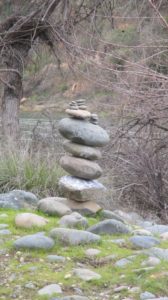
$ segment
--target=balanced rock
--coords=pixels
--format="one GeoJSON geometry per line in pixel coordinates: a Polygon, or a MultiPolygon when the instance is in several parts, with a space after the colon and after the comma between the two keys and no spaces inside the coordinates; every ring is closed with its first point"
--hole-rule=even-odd
{"type": "Polygon", "coordinates": [[[62,228],[55,228],[51,230],[50,235],[53,238],[57,240],[60,240],[62,243],[70,245],[75,245],[92,243],[97,242],[100,240],[100,236],[86,231],[74,229],[62,228]]]}
{"type": "Polygon", "coordinates": [[[45,226],[48,222],[48,220],[42,217],[32,213],[20,213],[22,214],[18,214],[15,218],[15,222],[16,226],[26,228],[30,228],[35,226],[40,227],[41,227],[45,226]]]}
{"type": "Polygon", "coordinates": [[[71,213],[72,212],[70,208],[64,203],[62,203],[62,199],[64,199],[65,198],[55,197],[50,197],[42,199],[38,202],[38,210],[39,210],[49,215],[63,216],[71,213]]]}
{"type": "Polygon", "coordinates": [[[73,142],[85,145],[96,147],[100,147],[106,145],[109,141],[109,137],[105,130],[99,126],[97,125],[92,124],[84,120],[80,120],[69,118],[65,118],[60,121],[59,126],[59,130],[62,135],[73,142]]]}
{"type": "Polygon", "coordinates": [[[60,165],[61,165],[63,169],[72,175],[80,178],[87,179],[96,179],[100,177],[102,173],[102,170],[98,164],[96,163],[85,159],[68,156],[63,156],[60,161],[60,165]]]}
{"type": "Polygon", "coordinates": [[[60,179],[59,184],[59,188],[61,192],[62,192],[64,196],[70,199],[81,202],[86,201],[92,200],[93,201],[98,201],[99,199],[103,200],[102,199],[106,190],[104,186],[102,184],[95,180],[86,180],[71,176],[64,176],[60,179]]]}
{"type": "Polygon", "coordinates": [[[101,157],[101,152],[97,149],[93,147],[86,146],[71,142],[68,141],[63,144],[64,150],[72,154],[73,156],[83,158],[90,160],[94,160],[102,158],[101,157]]]}
{"type": "Polygon", "coordinates": [[[88,228],[87,230],[90,232],[98,234],[125,234],[130,233],[130,228],[121,222],[116,220],[110,219],[109,220],[105,220],[98,223],[88,228]]]}
{"type": "Polygon", "coordinates": [[[45,236],[45,235],[41,233],[37,233],[32,235],[27,235],[22,237],[18,239],[14,242],[14,248],[19,249],[46,249],[44,250],[50,249],[54,246],[54,242],[53,239],[50,238],[45,236]]]}
{"type": "MultiPolygon", "coordinates": [[[[91,117],[91,113],[89,111],[81,109],[77,109],[77,111],[75,108],[75,110],[71,108],[72,109],[66,109],[66,113],[71,116],[78,119],[86,119],[91,117]]],[[[82,107],[83,109],[83,106],[82,107]]]]}
{"type": "Polygon", "coordinates": [[[59,221],[60,228],[61,227],[74,228],[81,227],[86,228],[88,226],[88,222],[86,218],[82,216],[77,212],[73,212],[72,214],[63,216],[59,221]]]}

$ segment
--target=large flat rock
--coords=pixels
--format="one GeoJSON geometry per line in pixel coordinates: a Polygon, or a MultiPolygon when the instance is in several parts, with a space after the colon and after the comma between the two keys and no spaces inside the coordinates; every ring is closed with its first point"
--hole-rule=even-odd
{"type": "Polygon", "coordinates": [[[55,228],[50,231],[50,236],[54,239],[58,240],[65,244],[72,245],[76,245],[92,243],[97,242],[100,240],[100,236],[97,235],[89,232],[87,231],[74,229],[60,228],[55,228]]]}
{"type": "Polygon", "coordinates": [[[72,200],[79,201],[79,202],[88,201],[93,200],[91,201],[96,201],[99,199],[103,200],[102,199],[106,190],[106,189],[102,184],[95,180],[86,180],[71,176],[62,176],[59,182],[59,188],[61,193],[66,197],[72,200]]]}
{"type": "Polygon", "coordinates": [[[70,174],[77,177],[90,180],[99,178],[102,174],[102,170],[100,166],[96,163],[82,158],[78,158],[70,156],[63,156],[60,160],[60,164],[62,168],[70,174]]]}
{"type": "Polygon", "coordinates": [[[78,120],[70,118],[65,118],[60,121],[59,126],[59,130],[62,135],[73,142],[80,144],[85,145],[96,147],[100,147],[106,145],[109,141],[109,137],[107,133],[104,129],[97,125],[95,125],[84,120],[78,120]]]}

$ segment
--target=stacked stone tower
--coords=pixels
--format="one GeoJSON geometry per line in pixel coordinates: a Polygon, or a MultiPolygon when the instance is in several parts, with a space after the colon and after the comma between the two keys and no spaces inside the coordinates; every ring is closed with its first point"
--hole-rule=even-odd
{"type": "Polygon", "coordinates": [[[105,145],[109,142],[109,137],[105,130],[98,125],[98,117],[96,114],[92,114],[88,111],[84,98],[76,101],[72,101],[69,105],[69,107],[66,111],[68,117],[61,120],[59,124],[59,130],[62,136],[68,140],[64,144],[64,148],[68,155],[63,156],[60,161],[61,167],[71,175],[61,177],[59,184],[62,194],[69,199],[79,202],[92,201],[96,201],[104,191],[105,187],[100,183],[96,179],[102,175],[102,170],[96,161],[101,158],[101,152],[97,148],[105,145]]]}

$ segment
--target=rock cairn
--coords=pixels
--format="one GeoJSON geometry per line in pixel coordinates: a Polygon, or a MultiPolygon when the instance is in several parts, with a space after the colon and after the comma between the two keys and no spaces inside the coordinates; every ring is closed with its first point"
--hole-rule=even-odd
{"type": "Polygon", "coordinates": [[[109,137],[106,131],[98,125],[98,118],[97,114],[92,114],[88,111],[84,98],[76,101],[72,101],[66,111],[68,117],[61,120],[59,124],[59,131],[63,137],[67,139],[63,146],[68,155],[63,156],[60,161],[60,164],[64,170],[68,172],[71,175],[64,176],[60,179],[59,184],[60,189],[63,195],[69,199],[80,202],[96,201],[105,190],[104,186],[95,179],[99,178],[102,174],[102,170],[96,161],[101,158],[101,152],[97,148],[105,145],[109,142],[109,137]]]}

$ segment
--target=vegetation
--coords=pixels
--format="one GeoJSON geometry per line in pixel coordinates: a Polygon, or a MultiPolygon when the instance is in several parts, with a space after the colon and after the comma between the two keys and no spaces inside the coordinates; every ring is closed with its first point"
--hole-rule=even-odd
{"type": "Polygon", "coordinates": [[[64,173],[59,165],[58,160],[58,156],[54,155],[54,153],[48,152],[38,152],[31,154],[29,149],[23,149],[19,151],[10,151],[10,150],[6,152],[2,151],[0,157],[0,192],[3,193],[10,191],[14,189],[21,189],[31,191],[40,196],[41,197],[51,195],[58,195],[58,182],[60,178],[64,173]]]}
{"type": "MultiPolygon", "coordinates": [[[[134,255],[135,254],[127,241],[125,247],[120,247],[110,242],[111,237],[104,235],[102,241],[95,245],[79,246],[72,246],[62,245],[57,241],[55,247],[51,250],[46,252],[41,250],[29,250],[15,251],[12,246],[13,242],[17,236],[36,233],[38,228],[28,229],[17,228],[14,222],[16,212],[3,209],[0,213],[0,224],[4,222],[4,218],[1,217],[1,213],[5,213],[9,216],[7,222],[12,233],[12,238],[9,243],[7,237],[5,243],[2,247],[6,249],[8,255],[1,255],[4,264],[1,273],[1,283],[3,286],[0,290],[0,295],[1,299],[10,299],[13,293],[27,300],[33,299],[38,300],[43,298],[37,296],[37,291],[47,284],[58,283],[62,286],[64,293],[69,294],[73,293],[74,288],[78,288],[82,289],[83,293],[91,299],[95,299],[96,295],[101,293],[108,294],[110,300],[114,299],[116,295],[114,288],[122,286],[128,286],[129,288],[121,290],[120,294],[120,298],[126,297],[130,297],[138,300],[140,291],[148,291],[159,296],[163,296],[168,293],[167,277],[166,272],[168,267],[168,263],[164,262],[150,270],[145,270],[141,264],[147,258],[145,255],[136,253],[136,257],[132,259],[132,263],[123,268],[116,267],[115,262],[121,258],[134,255]],[[72,271],[79,263],[83,264],[88,268],[96,272],[103,277],[97,281],[84,282],[73,275],[72,271]],[[50,263],[47,259],[48,254],[54,254],[63,256],[67,259],[63,265],[62,262],[50,263]],[[97,248],[102,252],[96,257],[86,257],[85,250],[89,248],[97,248]],[[113,254],[115,255],[113,261],[103,262],[103,258],[113,254]],[[32,282],[36,288],[32,289],[26,288],[26,284],[32,282]],[[140,289],[134,292],[133,287],[137,287],[140,289]],[[10,286],[6,283],[10,281],[10,286]]],[[[58,224],[58,218],[54,217],[48,217],[49,222],[43,230],[47,233],[58,224]]],[[[99,217],[88,219],[90,225],[99,221],[99,217]]],[[[121,236],[119,237],[127,240],[130,236],[121,236]]],[[[168,247],[167,242],[163,242],[162,247],[168,247]]],[[[119,236],[113,236],[115,240],[119,236]]],[[[47,297],[43,299],[49,299],[47,297]]]]}

